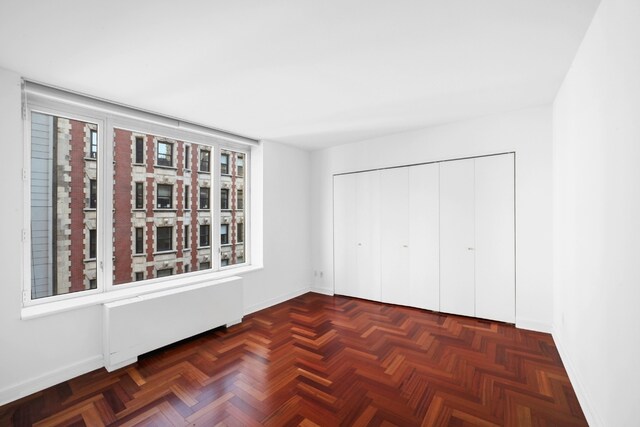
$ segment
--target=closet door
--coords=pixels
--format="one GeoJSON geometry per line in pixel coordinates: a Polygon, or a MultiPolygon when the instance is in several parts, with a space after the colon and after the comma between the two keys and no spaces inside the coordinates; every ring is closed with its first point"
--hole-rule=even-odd
{"type": "Polygon", "coordinates": [[[333,196],[334,212],[334,288],[335,294],[348,295],[353,295],[357,278],[355,265],[356,261],[356,202],[357,182],[355,174],[334,176],[334,192],[333,196]]]}
{"type": "Polygon", "coordinates": [[[475,160],[475,221],[476,225],[475,236],[476,247],[475,276],[476,292],[475,313],[477,317],[515,323],[515,242],[514,219],[514,154],[509,154],[479,158],[475,160]]]}
{"type": "Polygon", "coordinates": [[[461,160],[444,162],[440,164],[440,310],[444,312],[469,316],[475,316],[474,251],[474,224],[475,220],[474,205],[474,159],[461,160]]]}
{"type": "Polygon", "coordinates": [[[409,284],[411,301],[409,305],[436,311],[440,311],[439,278],[439,184],[439,163],[422,165],[409,167],[409,284]]]}
{"type": "Polygon", "coordinates": [[[349,295],[371,300],[380,301],[381,296],[380,281],[380,214],[379,210],[380,202],[380,171],[356,173],[355,216],[356,245],[355,282],[351,288],[353,292],[349,295]]]}
{"type": "Polygon", "coordinates": [[[409,167],[382,170],[380,174],[380,262],[381,284],[381,301],[401,305],[413,305],[410,291],[409,274],[409,256],[410,252],[409,241],[409,167]]]}

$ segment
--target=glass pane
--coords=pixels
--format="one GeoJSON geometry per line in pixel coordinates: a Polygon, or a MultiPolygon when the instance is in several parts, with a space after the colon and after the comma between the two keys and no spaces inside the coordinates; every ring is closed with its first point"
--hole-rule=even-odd
{"type": "Polygon", "coordinates": [[[227,150],[221,150],[221,163],[220,182],[221,190],[220,209],[221,229],[220,233],[221,249],[220,266],[243,263],[245,258],[244,231],[245,215],[244,210],[245,164],[246,154],[227,150]]]}
{"type": "MultiPolygon", "coordinates": [[[[211,183],[211,175],[198,173],[199,152],[202,147],[210,150],[209,146],[200,145],[116,128],[114,132],[114,236],[114,263],[113,276],[115,285],[200,270],[201,263],[211,262],[211,247],[200,247],[200,224],[212,224],[212,211],[198,209],[201,188],[206,188],[208,194],[211,183]],[[138,165],[135,153],[141,140],[145,144],[142,148],[144,162],[138,165]],[[190,145],[193,154],[188,156],[184,149],[190,145]],[[191,164],[185,165],[187,158],[191,164]],[[195,209],[186,210],[190,206],[195,209]],[[157,166],[172,166],[171,168],[157,166]]],[[[208,197],[206,203],[211,203],[208,197]]]]}
{"type": "Polygon", "coordinates": [[[97,287],[96,269],[97,241],[96,231],[97,215],[97,173],[98,125],[75,120],[33,112],[31,123],[31,283],[32,299],[83,291],[97,287]]]}

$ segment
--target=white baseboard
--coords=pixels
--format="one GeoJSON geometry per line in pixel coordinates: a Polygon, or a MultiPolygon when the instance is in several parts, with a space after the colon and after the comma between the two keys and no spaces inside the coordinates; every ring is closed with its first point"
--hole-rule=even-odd
{"type": "Polygon", "coordinates": [[[311,293],[312,292],[325,295],[333,296],[335,294],[334,293],[333,289],[326,288],[312,287],[310,289],[311,293]]]}
{"type": "Polygon", "coordinates": [[[575,367],[575,365],[566,350],[563,340],[562,335],[554,325],[552,335],[556,346],[568,375],[581,407],[589,425],[593,427],[606,426],[595,410],[594,406],[591,403],[578,371],[575,367]]]}
{"type": "Polygon", "coordinates": [[[529,330],[546,333],[552,333],[553,329],[552,325],[550,324],[534,320],[524,319],[516,319],[516,327],[529,330]]]}
{"type": "Polygon", "coordinates": [[[284,294],[245,308],[244,313],[246,315],[250,314],[255,312],[272,306],[278,304],[312,291],[310,287],[305,287],[298,290],[284,294]]]}
{"type": "Polygon", "coordinates": [[[0,406],[16,400],[55,385],[104,366],[103,356],[101,354],[86,359],[73,364],[62,367],[34,378],[23,381],[0,390],[0,406]]]}

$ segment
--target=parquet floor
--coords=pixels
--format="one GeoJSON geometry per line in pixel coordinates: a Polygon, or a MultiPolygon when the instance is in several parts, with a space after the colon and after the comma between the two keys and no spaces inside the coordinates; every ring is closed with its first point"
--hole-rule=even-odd
{"type": "Polygon", "coordinates": [[[112,373],[99,369],[0,408],[0,425],[73,426],[121,425],[126,426],[216,426],[297,426],[393,426],[584,426],[586,422],[550,335],[522,330],[508,325],[343,297],[332,297],[310,293],[245,317],[242,323],[228,329],[218,329],[144,356],[135,364],[112,373]]]}

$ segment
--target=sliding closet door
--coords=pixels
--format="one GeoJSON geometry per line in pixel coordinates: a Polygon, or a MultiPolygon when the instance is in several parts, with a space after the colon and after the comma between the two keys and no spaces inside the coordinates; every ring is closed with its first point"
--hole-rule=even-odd
{"type": "Polygon", "coordinates": [[[410,292],[409,277],[409,256],[410,252],[409,241],[409,167],[397,168],[380,171],[380,249],[381,295],[381,301],[395,304],[408,305],[413,305],[410,292]]]}
{"type": "Polygon", "coordinates": [[[444,312],[469,316],[475,316],[474,251],[474,224],[475,220],[474,207],[474,159],[460,160],[440,163],[440,310],[444,312]]]}
{"type": "Polygon", "coordinates": [[[475,213],[476,223],[475,238],[476,252],[475,272],[476,296],[475,313],[477,317],[515,323],[515,269],[514,206],[514,154],[509,154],[479,158],[475,160],[475,213]]]}
{"type": "Polygon", "coordinates": [[[355,265],[356,261],[356,202],[357,182],[355,174],[339,175],[334,177],[334,197],[333,201],[334,209],[334,285],[336,294],[349,295],[353,294],[357,278],[355,265]]]}
{"type": "Polygon", "coordinates": [[[414,166],[409,168],[409,275],[409,282],[411,301],[409,305],[421,308],[438,311],[440,310],[439,297],[439,192],[439,163],[414,166]]]}

